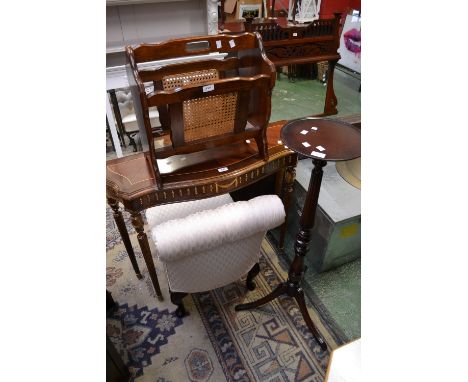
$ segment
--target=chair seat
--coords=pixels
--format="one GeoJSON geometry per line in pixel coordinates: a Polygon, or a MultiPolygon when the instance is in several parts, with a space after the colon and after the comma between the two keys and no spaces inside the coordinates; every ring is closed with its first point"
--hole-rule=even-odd
{"type": "MultiPolygon", "coordinates": [[[[128,132],[138,130],[138,125],[136,116],[134,113],[130,113],[122,118],[122,122],[127,133],[128,132]]],[[[157,110],[153,110],[149,110],[150,123],[152,127],[160,126],[159,118],[159,114],[157,110]]]]}

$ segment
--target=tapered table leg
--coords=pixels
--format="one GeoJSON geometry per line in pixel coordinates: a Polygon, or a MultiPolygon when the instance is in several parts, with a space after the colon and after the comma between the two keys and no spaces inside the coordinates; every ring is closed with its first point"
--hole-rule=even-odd
{"type": "Polygon", "coordinates": [[[285,171],[285,167],[281,166],[275,176],[275,193],[278,197],[282,198],[283,194],[284,178],[285,171]]]}
{"type": "Polygon", "coordinates": [[[281,253],[284,253],[284,246],[285,238],[287,230],[287,223],[289,207],[293,190],[293,188],[296,172],[295,167],[289,165],[286,169],[284,179],[283,204],[286,212],[286,216],[285,221],[280,228],[279,249],[281,253]]]}
{"type": "Polygon", "coordinates": [[[144,231],[144,226],[143,219],[140,212],[131,212],[132,219],[132,223],[136,230],[138,234],[137,236],[142,253],[153,285],[157,296],[160,301],[164,300],[162,294],[158,280],[155,267],[153,260],[146,233],[144,231]]]}
{"type": "Polygon", "coordinates": [[[338,60],[328,60],[328,64],[327,83],[326,96],[323,115],[326,116],[330,115],[334,115],[338,113],[337,106],[337,100],[336,96],[334,92],[334,71],[337,61],[338,60]]]}
{"type": "Polygon", "coordinates": [[[126,226],[123,218],[122,213],[119,208],[119,204],[116,200],[108,198],[108,203],[113,211],[114,219],[118,228],[120,234],[125,247],[134,270],[138,279],[142,279],[143,277],[139,269],[138,263],[136,259],[126,226]]]}

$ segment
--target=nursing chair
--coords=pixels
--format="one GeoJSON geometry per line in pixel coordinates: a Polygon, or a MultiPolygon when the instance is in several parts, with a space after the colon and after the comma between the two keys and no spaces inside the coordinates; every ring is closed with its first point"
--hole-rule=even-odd
{"type": "Polygon", "coordinates": [[[170,178],[160,170],[158,162],[172,156],[190,154],[220,146],[233,144],[251,139],[257,144],[259,156],[266,161],[268,157],[268,149],[266,133],[271,111],[271,95],[275,80],[275,66],[266,58],[260,34],[245,33],[237,36],[227,35],[203,36],[172,40],[156,44],[143,44],[136,47],[126,46],[127,68],[127,75],[134,102],[134,106],[144,150],[149,152],[150,169],[159,189],[169,188],[170,178]],[[156,132],[152,129],[150,110],[153,106],[157,108],[162,129],[156,132]]]}
{"type": "MultiPolygon", "coordinates": [[[[132,94],[129,89],[116,90],[116,97],[120,114],[121,121],[125,135],[128,137],[130,143],[134,148],[134,152],[142,149],[140,140],[137,120],[133,104],[132,94]]],[[[149,114],[150,124],[153,130],[160,129],[159,114],[156,108],[149,108],[149,114]]],[[[115,118],[118,118],[117,114],[115,118]]]]}
{"type": "Polygon", "coordinates": [[[247,201],[234,202],[229,194],[199,200],[159,206],[146,210],[146,216],[149,229],[156,248],[156,255],[164,265],[169,287],[171,301],[177,305],[176,316],[183,317],[186,313],[182,300],[188,293],[206,292],[230,284],[248,273],[246,285],[249,290],[256,288],[252,280],[260,271],[258,263],[262,241],[267,231],[282,224],[285,219],[285,211],[281,200],[275,195],[262,195],[247,201]]]}

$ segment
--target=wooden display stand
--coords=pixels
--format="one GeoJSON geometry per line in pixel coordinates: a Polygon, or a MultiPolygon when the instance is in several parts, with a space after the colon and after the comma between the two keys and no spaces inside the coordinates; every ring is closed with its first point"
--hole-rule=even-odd
{"type": "Polygon", "coordinates": [[[327,350],[327,345],[314,324],[308,312],[301,283],[304,272],[304,259],[308,251],[311,238],[311,232],[315,222],[315,217],[323,174],[323,167],[327,165],[327,161],[338,161],[354,159],[360,156],[360,130],[349,124],[330,119],[313,119],[305,118],[289,122],[281,129],[281,138],[285,145],[298,154],[311,158],[314,165],[305,202],[300,221],[300,229],[294,245],[295,255],[290,267],[287,281],[280,283],[272,292],[256,301],[235,306],[235,311],[257,308],[284,294],[295,298],[306,324],[312,333],[316,341],[323,350],[327,350]]]}

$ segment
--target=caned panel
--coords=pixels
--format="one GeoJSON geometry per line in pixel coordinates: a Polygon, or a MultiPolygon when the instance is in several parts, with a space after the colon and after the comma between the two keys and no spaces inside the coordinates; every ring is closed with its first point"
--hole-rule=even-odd
{"type": "Polygon", "coordinates": [[[234,130],[238,93],[234,92],[221,95],[211,96],[185,101],[183,102],[184,125],[184,138],[186,142],[210,137],[233,132],[234,130]]]}
{"type": "Polygon", "coordinates": [[[162,81],[164,90],[171,90],[180,87],[199,84],[202,85],[208,84],[210,80],[219,80],[219,75],[217,69],[210,69],[208,70],[204,70],[173,75],[165,76],[162,81]]]}
{"type": "MultiPolygon", "coordinates": [[[[234,130],[238,93],[229,93],[226,94],[184,101],[183,104],[184,129],[184,141],[187,142],[233,132],[234,130]]],[[[211,81],[219,79],[219,72],[215,69],[211,69],[166,76],[163,79],[163,90],[169,90],[190,85],[208,85],[211,81]]]]}

